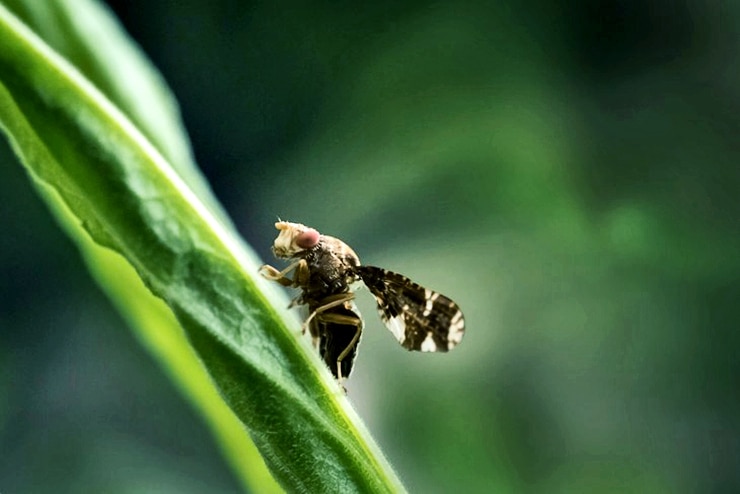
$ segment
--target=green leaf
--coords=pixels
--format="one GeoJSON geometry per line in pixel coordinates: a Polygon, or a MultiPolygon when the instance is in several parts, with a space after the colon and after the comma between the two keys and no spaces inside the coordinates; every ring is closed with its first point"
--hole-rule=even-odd
{"type": "Polygon", "coordinates": [[[38,190],[83,253],[95,275],[147,345],[206,416],[247,486],[261,492],[273,490],[259,464],[239,458],[251,448],[230,414],[219,408],[214,392],[172,316],[176,318],[225,402],[248,430],[273,475],[286,490],[310,492],[398,492],[404,489],[325,367],[305,340],[298,338],[298,323],[285,320],[285,298],[256,275],[260,261],[241,241],[194,168],[175,108],[164,85],[119,32],[107,13],[91,2],[68,0],[35,10],[16,8],[39,25],[52,25],[60,31],[68,59],[63,58],[0,4],[0,123],[38,190]],[[115,34],[98,48],[94,27],[101,25],[115,34]],[[149,99],[143,106],[125,87],[129,79],[149,99]],[[126,82],[117,81],[119,63],[126,67],[126,82]]]}

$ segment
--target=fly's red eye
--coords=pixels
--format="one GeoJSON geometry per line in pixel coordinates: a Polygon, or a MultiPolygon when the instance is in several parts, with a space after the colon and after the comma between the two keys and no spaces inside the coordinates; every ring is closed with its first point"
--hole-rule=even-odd
{"type": "Polygon", "coordinates": [[[317,230],[309,229],[303,232],[302,232],[296,236],[295,240],[295,244],[299,247],[303,249],[309,249],[317,245],[319,241],[320,236],[317,230]]]}

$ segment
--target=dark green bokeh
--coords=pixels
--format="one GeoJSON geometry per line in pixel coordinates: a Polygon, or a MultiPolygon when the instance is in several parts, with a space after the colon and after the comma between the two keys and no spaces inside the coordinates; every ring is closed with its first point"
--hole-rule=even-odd
{"type": "MultiPolygon", "coordinates": [[[[740,186],[738,30],[740,7],[634,2],[423,3],[351,5],[187,0],[182,2],[111,2],[126,27],[163,72],[180,101],[198,161],[246,238],[268,259],[275,217],[303,222],[347,240],[367,262],[400,271],[455,298],[466,311],[468,334],[459,348],[447,355],[408,354],[382,328],[367,296],[362,302],[368,328],[348,390],[411,492],[729,492],[740,488],[739,366],[740,186]]],[[[194,415],[143,352],[87,276],[76,252],[54,225],[4,144],[0,183],[3,234],[0,238],[0,397],[0,489],[4,492],[140,492],[154,485],[163,492],[232,492],[238,488],[194,415]]]]}

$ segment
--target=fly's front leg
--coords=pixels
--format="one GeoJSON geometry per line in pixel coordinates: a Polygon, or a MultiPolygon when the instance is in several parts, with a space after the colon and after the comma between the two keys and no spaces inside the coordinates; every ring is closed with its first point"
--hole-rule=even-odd
{"type": "MultiPolygon", "coordinates": [[[[259,268],[259,274],[266,279],[277,282],[286,287],[304,287],[308,282],[310,273],[308,267],[308,263],[302,259],[293,263],[281,271],[274,267],[269,265],[264,265],[259,268]],[[292,271],[294,271],[292,280],[286,275],[292,271]]],[[[300,294],[290,302],[288,308],[291,308],[302,303],[302,297],[300,294]]],[[[305,332],[305,327],[302,331],[305,332]]]]}
{"type": "Polygon", "coordinates": [[[289,287],[299,287],[305,285],[308,279],[308,266],[305,260],[302,259],[293,263],[281,271],[274,267],[269,265],[264,265],[260,267],[259,274],[270,281],[275,281],[284,286],[289,287]],[[295,271],[292,279],[286,275],[292,271],[295,271]]]}

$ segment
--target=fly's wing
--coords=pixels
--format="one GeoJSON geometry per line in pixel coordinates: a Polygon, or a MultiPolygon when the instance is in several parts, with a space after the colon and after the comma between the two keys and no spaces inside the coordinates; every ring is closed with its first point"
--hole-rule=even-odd
{"type": "Polygon", "coordinates": [[[363,325],[362,320],[353,303],[348,302],[342,305],[330,308],[317,314],[312,320],[310,330],[320,355],[335,377],[341,381],[350,375],[356,355],[363,325]]]}
{"type": "Polygon", "coordinates": [[[401,275],[381,268],[370,266],[360,266],[356,269],[365,284],[376,299],[381,319],[405,349],[426,352],[446,352],[456,346],[462,339],[464,332],[464,317],[457,304],[447,297],[437,292],[424,288],[401,275]]]}

